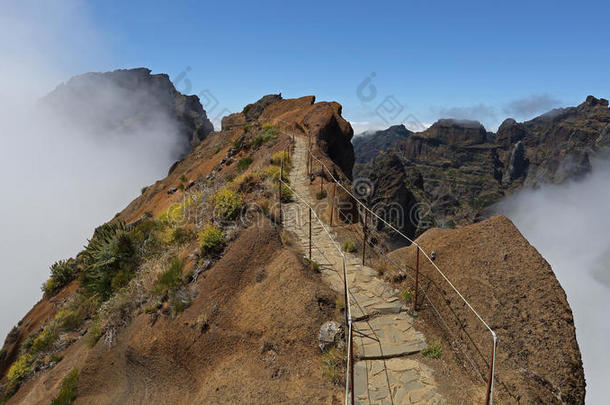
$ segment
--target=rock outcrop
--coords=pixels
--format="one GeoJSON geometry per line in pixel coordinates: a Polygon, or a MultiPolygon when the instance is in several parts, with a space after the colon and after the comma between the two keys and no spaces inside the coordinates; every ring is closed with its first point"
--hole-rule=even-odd
{"type": "MultiPolygon", "coordinates": [[[[382,153],[359,173],[360,178],[354,178],[354,190],[356,194],[360,198],[379,215],[404,234],[413,235],[417,228],[418,222],[416,206],[417,202],[415,197],[406,184],[404,178],[405,168],[400,158],[395,153],[382,153]]],[[[383,233],[390,247],[395,248],[406,246],[407,242],[381,221],[375,221],[376,230],[383,233]]]]}
{"type": "Polygon", "coordinates": [[[369,161],[381,151],[391,148],[396,142],[406,139],[413,133],[402,124],[389,127],[388,129],[360,135],[353,138],[352,142],[354,149],[356,164],[361,164],[369,161]]]}
{"type": "MultiPolygon", "coordinates": [[[[584,404],[585,382],[580,352],[576,338],[573,316],[564,291],[547,262],[506,217],[497,216],[478,223],[453,230],[431,229],[416,239],[425,251],[436,251],[435,264],[440,267],[451,281],[495,331],[499,338],[497,346],[495,396],[497,403],[584,404]]],[[[425,259],[421,265],[420,280],[424,280],[427,297],[434,302],[445,322],[456,331],[462,326],[471,341],[462,348],[481,369],[486,371],[491,349],[491,334],[450,289],[442,278],[425,259]]],[[[402,263],[415,263],[416,250],[413,246],[389,253],[392,258],[402,263]]],[[[423,316],[436,316],[429,308],[423,316]]]]}
{"type": "Polygon", "coordinates": [[[88,73],[73,77],[50,93],[41,100],[42,107],[50,109],[59,119],[79,131],[92,134],[100,137],[125,136],[136,133],[162,134],[176,137],[176,146],[175,157],[178,158],[189,152],[207,136],[214,128],[201,105],[198,97],[194,95],[187,96],[177,91],[166,74],[151,74],[151,70],[143,68],[117,70],[103,73],[88,73]]]}

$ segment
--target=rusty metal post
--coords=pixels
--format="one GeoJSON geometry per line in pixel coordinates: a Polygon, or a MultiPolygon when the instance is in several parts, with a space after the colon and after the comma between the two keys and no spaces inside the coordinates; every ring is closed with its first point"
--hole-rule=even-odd
{"type": "Polygon", "coordinates": [[[310,175],[312,171],[311,168],[311,142],[312,144],[311,133],[309,136],[308,150],[307,161],[308,175],[310,175]]]}
{"type": "Polygon", "coordinates": [[[417,312],[417,303],[418,289],[419,269],[419,263],[420,249],[418,245],[417,247],[416,260],[416,266],[415,283],[415,287],[413,301],[413,310],[417,312]]]}
{"type": "Polygon", "coordinates": [[[312,258],[312,209],[313,208],[309,207],[309,258],[310,262],[312,258]]]}
{"type": "Polygon", "coordinates": [[[331,202],[330,222],[330,224],[331,228],[333,225],[333,217],[334,211],[335,197],[336,187],[336,183],[333,183],[332,193],[331,202]]]}
{"type": "Polygon", "coordinates": [[[367,211],[365,208],[365,213],[363,227],[363,238],[362,257],[362,264],[364,267],[365,263],[365,253],[366,249],[367,231],[368,209],[367,211]]]}
{"type": "Polygon", "coordinates": [[[279,220],[281,226],[282,220],[282,185],[283,177],[284,157],[282,153],[280,168],[280,174],[278,184],[279,204],[279,220]]]}
{"type": "Polygon", "coordinates": [[[352,321],[350,318],[349,323],[349,328],[350,350],[350,354],[349,352],[350,360],[350,395],[351,405],[355,405],[354,382],[354,366],[353,343],[353,328],[352,321]]]}
{"type": "Polygon", "coordinates": [[[497,338],[496,334],[492,331],[493,337],[493,341],[489,371],[485,405],[493,405],[493,382],[495,366],[495,354],[496,350],[497,338]]]}

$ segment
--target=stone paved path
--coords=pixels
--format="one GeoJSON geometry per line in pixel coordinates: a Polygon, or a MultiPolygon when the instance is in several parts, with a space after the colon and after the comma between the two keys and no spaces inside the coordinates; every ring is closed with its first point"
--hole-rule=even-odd
{"type": "MultiPolygon", "coordinates": [[[[350,287],[349,299],[354,321],[354,338],[357,360],[355,364],[355,385],[356,404],[446,404],[445,400],[439,393],[430,368],[412,358],[413,354],[420,352],[427,346],[423,335],[413,327],[413,320],[399,299],[399,291],[377,277],[374,270],[361,264],[361,259],[352,254],[345,253],[347,260],[347,276],[350,287]]],[[[312,220],[312,259],[320,264],[323,280],[343,297],[342,258],[333,242],[314,216],[312,220]]],[[[295,233],[304,252],[308,255],[308,209],[296,196],[294,202],[283,205],[284,228],[295,233]]],[[[307,140],[297,136],[293,158],[293,168],[290,174],[291,186],[299,196],[313,206],[315,200],[309,194],[306,168],[307,140]]],[[[333,237],[331,228],[325,224],[333,237]]]]}

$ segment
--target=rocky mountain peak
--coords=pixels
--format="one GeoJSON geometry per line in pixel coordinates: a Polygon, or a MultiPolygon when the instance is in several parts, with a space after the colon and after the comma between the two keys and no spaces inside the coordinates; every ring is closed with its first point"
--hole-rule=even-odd
{"type": "Polygon", "coordinates": [[[606,99],[602,98],[598,99],[595,97],[591,95],[587,96],[586,101],[582,104],[580,105],[586,105],[592,107],[597,106],[608,107],[609,103],[610,102],[606,99]]]}
{"type": "Polygon", "coordinates": [[[121,69],[109,72],[91,72],[76,76],[61,84],[41,100],[41,107],[50,111],[62,121],[78,130],[78,132],[92,134],[100,138],[114,136],[127,136],[136,134],[175,132],[177,147],[174,157],[179,157],[187,153],[214,129],[196,95],[185,95],[176,90],[167,74],[152,74],[149,68],[136,68],[134,69],[121,69]]]}
{"type": "Polygon", "coordinates": [[[454,145],[481,144],[487,142],[487,132],[483,125],[478,121],[449,119],[440,119],[429,128],[421,133],[422,136],[436,140],[443,144],[454,145]]]}

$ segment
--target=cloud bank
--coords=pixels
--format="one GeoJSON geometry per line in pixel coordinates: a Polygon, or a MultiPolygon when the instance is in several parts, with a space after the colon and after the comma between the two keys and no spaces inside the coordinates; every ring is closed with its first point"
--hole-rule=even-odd
{"type": "Polygon", "coordinates": [[[504,112],[510,115],[523,119],[529,118],[549,111],[554,108],[560,105],[561,101],[547,94],[535,94],[527,97],[515,100],[507,104],[504,108],[504,112]]]}
{"type": "Polygon", "coordinates": [[[525,190],[507,199],[498,207],[498,211],[508,216],[551,265],[566,294],[574,315],[577,338],[582,354],[587,385],[586,400],[588,404],[601,404],[607,402],[607,384],[610,379],[610,324],[608,316],[610,305],[610,214],[609,210],[610,196],[610,161],[594,161],[592,174],[582,181],[560,186],[546,186],[537,190],[525,190]]]}
{"type": "MultiPolygon", "coordinates": [[[[0,201],[0,278],[0,335],[5,336],[41,296],[40,286],[48,278],[50,265],[55,261],[75,255],[83,246],[95,227],[110,219],[140,193],[140,188],[165,176],[175,150],[175,129],[171,121],[156,122],[154,128],[135,125],[127,130],[129,134],[115,134],[109,137],[101,137],[71,123],[74,117],[43,113],[37,105],[41,98],[74,73],[74,69],[86,68],[88,62],[97,66],[104,65],[95,55],[104,55],[103,41],[90,22],[83,2],[69,0],[50,3],[25,1],[4,6],[0,18],[0,139],[0,179],[3,191],[0,201]]],[[[129,111],[130,106],[118,100],[121,94],[105,87],[104,97],[129,111]]],[[[73,111],[74,116],[83,112],[73,111]]]]}

